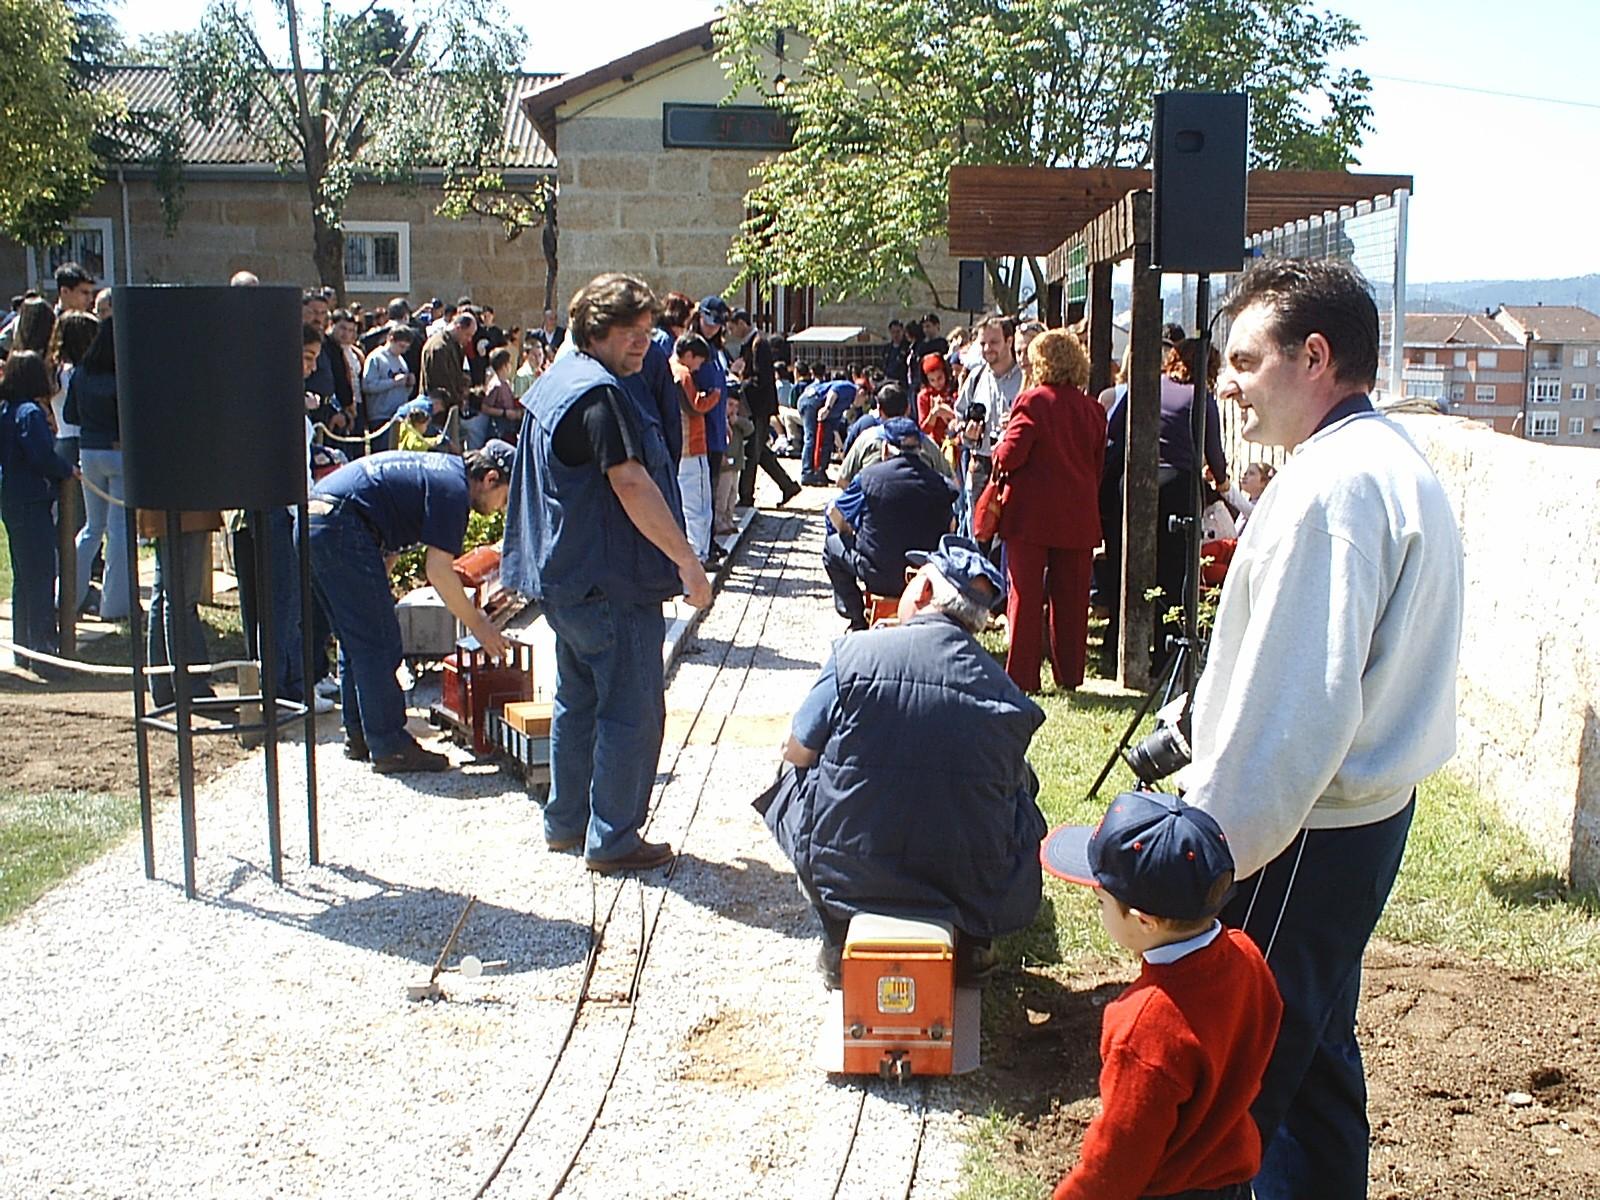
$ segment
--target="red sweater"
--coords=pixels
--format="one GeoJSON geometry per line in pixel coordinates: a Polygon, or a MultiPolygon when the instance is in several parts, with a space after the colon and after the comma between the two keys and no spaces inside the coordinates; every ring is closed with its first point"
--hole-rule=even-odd
{"type": "Polygon", "coordinates": [[[1225,929],[1211,944],[1168,965],[1144,964],[1139,978],[1105,1009],[1102,1035],[1101,1112],[1086,1133],[1079,1162],[1055,1189],[1054,1200],[1125,1200],[1222,1187],[1252,1179],[1260,1167],[1262,1146],[1248,1109],[1256,1097],[1276,1039],[1283,1007],[1273,978],[1254,942],[1237,930],[1225,929]]]}
{"type": "Polygon", "coordinates": [[[992,459],[995,475],[1009,475],[1009,493],[998,530],[1004,539],[1057,548],[1093,550],[1102,540],[1098,498],[1105,459],[1107,418],[1099,402],[1067,384],[1037,386],[1018,395],[992,459]]]}

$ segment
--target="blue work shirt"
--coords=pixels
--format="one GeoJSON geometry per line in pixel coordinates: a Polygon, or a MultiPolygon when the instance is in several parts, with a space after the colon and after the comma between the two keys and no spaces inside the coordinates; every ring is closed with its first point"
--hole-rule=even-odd
{"type": "Polygon", "coordinates": [[[719,401],[705,415],[705,423],[708,453],[725,453],[729,443],[728,434],[727,403],[728,395],[727,360],[722,350],[713,345],[711,356],[693,373],[693,380],[701,392],[720,392],[719,401]]]}
{"type": "Polygon", "coordinates": [[[385,553],[397,553],[418,544],[439,548],[455,557],[461,553],[471,507],[465,462],[456,455],[427,452],[389,451],[359,458],[333,472],[315,485],[313,497],[342,500],[355,510],[378,537],[385,553]]]}
{"type": "Polygon", "coordinates": [[[858,418],[849,428],[845,441],[846,454],[856,439],[864,433],[883,424],[884,420],[877,412],[870,412],[858,418]]]}
{"type": "Polygon", "coordinates": [[[836,659],[831,651],[821,672],[794,715],[791,727],[792,736],[801,746],[820,753],[826,745],[829,732],[837,723],[839,698],[836,659]]]}
{"type": "Polygon", "coordinates": [[[840,493],[832,503],[853,529],[859,529],[860,516],[865,504],[865,494],[862,488],[859,473],[840,493]]]}

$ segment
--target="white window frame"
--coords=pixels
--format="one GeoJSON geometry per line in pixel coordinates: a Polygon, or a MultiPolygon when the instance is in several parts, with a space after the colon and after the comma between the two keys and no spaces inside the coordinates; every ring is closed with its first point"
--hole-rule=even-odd
{"type": "Polygon", "coordinates": [[[1551,404],[1560,403],[1560,378],[1543,377],[1530,380],[1530,402],[1538,404],[1547,403],[1551,404]]]}
{"type": "Polygon", "coordinates": [[[1568,436],[1582,436],[1585,431],[1585,422],[1583,417],[1571,417],[1568,423],[1568,436]]]}
{"type": "Polygon", "coordinates": [[[1558,436],[1559,430],[1559,415],[1554,413],[1533,413],[1528,416],[1528,437],[1533,438],[1554,438],[1558,436]]]}
{"type": "Polygon", "coordinates": [[[1477,358],[1477,367],[1481,370],[1495,369],[1498,365],[1498,351],[1483,351],[1479,350],[1477,358]]]}
{"type": "Polygon", "coordinates": [[[399,276],[398,280],[375,280],[353,279],[347,273],[346,290],[353,292],[405,295],[411,291],[410,224],[404,221],[387,222],[346,220],[342,224],[345,234],[373,235],[378,234],[398,234],[399,276]]]}
{"type": "Polygon", "coordinates": [[[1467,366],[1468,357],[1466,351],[1462,350],[1453,351],[1453,366],[1458,367],[1463,367],[1467,366]]]}
{"type": "Polygon", "coordinates": [[[1495,385],[1477,384],[1475,388],[1475,403],[1495,403],[1497,399],[1497,389],[1495,385]]]}
{"type": "Polygon", "coordinates": [[[1589,362],[1589,352],[1587,348],[1575,348],[1572,353],[1572,366],[1575,368],[1583,368],[1588,366],[1589,362]]]}
{"type": "MultiPolygon", "coordinates": [[[[69,234],[76,232],[98,232],[101,236],[103,251],[103,275],[96,278],[97,287],[112,286],[117,280],[116,246],[114,239],[115,224],[111,218],[95,217],[80,217],[66,223],[63,231],[69,234]]],[[[38,275],[38,261],[42,256],[36,247],[29,247],[27,256],[29,285],[54,299],[53,279],[41,280],[38,275]]]]}
{"type": "Polygon", "coordinates": [[[1585,401],[1587,398],[1587,385],[1584,383],[1574,383],[1570,385],[1570,399],[1573,401],[1585,401]]]}
{"type": "Polygon", "coordinates": [[[1466,386],[1464,382],[1453,382],[1450,386],[1450,399],[1451,403],[1461,403],[1465,402],[1466,394],[1466,386]]]}

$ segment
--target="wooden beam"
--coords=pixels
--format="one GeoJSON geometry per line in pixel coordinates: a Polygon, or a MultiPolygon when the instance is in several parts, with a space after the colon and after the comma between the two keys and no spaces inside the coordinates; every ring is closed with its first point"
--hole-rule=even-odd
{"type": "Polygon", "coordinates": [[[1130,199],[1134,219],[1133,280],[1130,369],[1123,508],[1123,552],[1118,675],[1124,687],[1146,691],[1152,684],[1150,650],[1155,638],[1155,606],[1145,596],[1156,585],[1162,304],[1159,273],[1151,269],[1150,218],[1150,192],[1139,192],[1130,199]]]}
{"type": "Polygon", "coordinates": [[[1088,313],[1089,325],[1090,394],[1095,396],[1111,385],[1113,361],[1113,263],[1099,262],[1089,265],[1088,313]]]}

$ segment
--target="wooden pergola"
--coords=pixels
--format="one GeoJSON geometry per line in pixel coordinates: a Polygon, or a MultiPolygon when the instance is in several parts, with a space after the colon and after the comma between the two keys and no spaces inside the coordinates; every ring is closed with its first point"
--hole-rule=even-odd
{"type": "MultiPolygon", "coordinates": [[[[949,243],[951,256],[967,258],[1045,257],[1050,291],[1041,300],[1042,316],[1053,325],[1069,320],[1064,285],[1073,258],[1086,265],[1091,395],[1110,384],[1112,333],[1112,275],[1116,262],[1133,259],[1128,418],[1123,514],[1124,525],[1118,676],[1123,685],[1144,690],[1151,682],[1147,649],[1154,635],[1155,605],[1145,598],[1156,579],[1162,302],[1160,272],[1152,269],[1151,224],[1151,172],[1142,168],[953,167],[949,174],[949,243]]],[[[1413,177],[1339,172],[1252,171],[1248,178],[1246,221],[1240,247],[1253,236],[1381,196],[1413,189],[1413,177]]]]}

